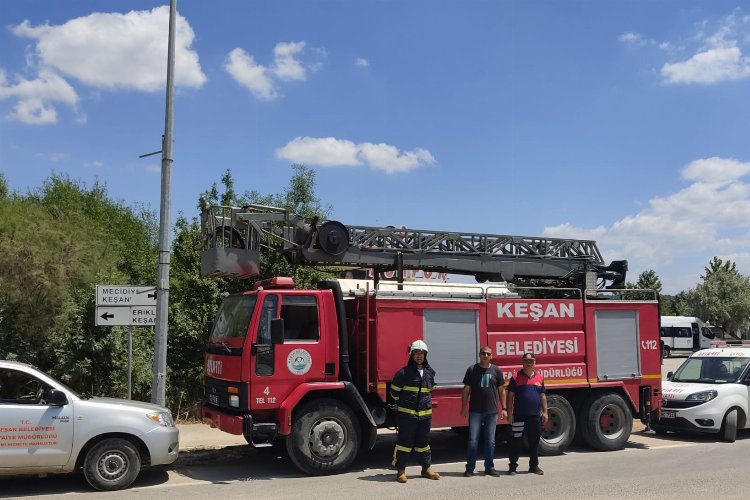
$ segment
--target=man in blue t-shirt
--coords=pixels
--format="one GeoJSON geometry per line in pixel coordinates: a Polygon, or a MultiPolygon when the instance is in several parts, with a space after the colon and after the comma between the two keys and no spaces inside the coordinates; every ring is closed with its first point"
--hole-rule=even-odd
{"type": "Polygon", "coordinates": [[[522,445],[523,434],[527,436],[530,457],[529,466],[529,472],[542,475],[543,471],[539,468],[538,447],[541,435],[541,424],[546,423],[548,417],[546,396],[543,376],[535,370],[535,357],[533,353],[527,352],[522,357],[523,367],[510,381],[507,389],[509,393],[509,405],[512,405],[512,415],[510,419],[512,430],[511,450],[509,456],[509,475],[515,475],[522,445]]]}
{"type": "Polygon", "coordinates": [[[493,477],[501,474],[494,469],[495,432],[498,418],[498,399],[501,404],[501,416],[506,419],[504,381],[502,373],[498,367],[491,364],[492,356],[492,349],[488,346],[483,346],[479,353],[479,362],[468,368],[463,380],[464,388],[462,394],[461,416],[467,417],[467,403],[468,401],[469,436],[465,477],[470,477],[474,475],[479,436],[484,426],[485,474],[493,477]]]}

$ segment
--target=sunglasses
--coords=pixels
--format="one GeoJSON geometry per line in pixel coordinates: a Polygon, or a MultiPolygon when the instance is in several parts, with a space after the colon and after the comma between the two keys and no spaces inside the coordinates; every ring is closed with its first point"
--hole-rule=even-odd
{"type": "Polygon", "coordinates": [[[480,352],[479,354],[483,356],[490,356],[493,354],[490,352],[480,352]]]}

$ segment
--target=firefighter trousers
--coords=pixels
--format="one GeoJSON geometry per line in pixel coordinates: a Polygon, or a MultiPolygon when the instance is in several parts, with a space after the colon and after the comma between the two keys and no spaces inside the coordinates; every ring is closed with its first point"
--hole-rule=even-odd
{"type": "Polygon", "coordinates": [[[529,468],[533,470],[537,468],[539,464],[538,446],[540,441],[541,433],[541,425],[540,416],[514,416],[512,426],[512,437],[509,458],[509,466],[510,470],[516,470],[521,450],[523,446],[523,435],[526,434],[529,452],[529,468]]]}
{"type": "Polygon", "coordinates": [[[405,469],[410,455],[413,451],[417,456],[418,462],[424,469],[430,467],[431,463],[431,452],[429,444],[429,434],[431,426],[431,416],[414,417],[398,413],[396,419],[398,428],[397,439],[392,464],[399,470],[405,469]]]}

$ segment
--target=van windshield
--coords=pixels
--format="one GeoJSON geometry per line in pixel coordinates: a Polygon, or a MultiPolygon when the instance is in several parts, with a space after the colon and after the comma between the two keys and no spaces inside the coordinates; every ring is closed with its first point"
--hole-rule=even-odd
{"type": "Polygon", "coordinates": [[[226,297],[220,307],[209,338],[209,344],[219,346],[230,348],[235,347],[242,347],[249,327],[250,320],[252,316],[256,301],[257,295],[239,295],[226,297]]]}
{"type": "Polygon", "coordinates": [[[733,383],[737,382],[742,372],[750,359],[750,358],[724,357],[690,357],[681,365],[673,376],[672,381],[677,382],[710,383],[714,384],[733,383]]]}

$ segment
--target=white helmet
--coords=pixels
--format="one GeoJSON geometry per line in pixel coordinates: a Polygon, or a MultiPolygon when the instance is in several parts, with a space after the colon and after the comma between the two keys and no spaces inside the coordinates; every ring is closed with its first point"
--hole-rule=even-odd
{"type": "Polygon", "coordinates": [[[424,341],[420,340],[416,340],[410,345],[409,350],[409,354],[411,355],[414,350],[420,350],[425,352],[426,354],[428,351],[428,347],[426,343],[424,341]]]}

